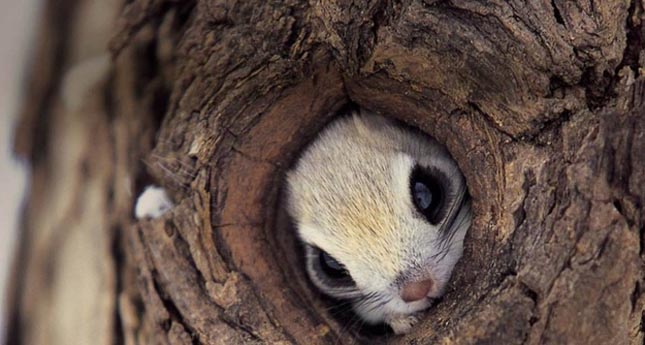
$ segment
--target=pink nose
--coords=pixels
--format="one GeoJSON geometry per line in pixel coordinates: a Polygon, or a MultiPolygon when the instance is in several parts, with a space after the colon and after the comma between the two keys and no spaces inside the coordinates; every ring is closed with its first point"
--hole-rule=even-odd
{"type": "Polygon", "coordinates": [[[430,279],[406,284],[401,290],[401,298],[406,302],[410,302],[417,301],[423,299],[427,296],[431,289],[433,285],[433,281],[430,279]]]}

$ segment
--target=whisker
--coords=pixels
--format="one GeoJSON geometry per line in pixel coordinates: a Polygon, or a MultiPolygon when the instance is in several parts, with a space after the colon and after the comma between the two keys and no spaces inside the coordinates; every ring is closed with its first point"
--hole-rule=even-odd
{"type": "Polygon", "coordinates": [[[387,298],[383,298],[379,295],[378,298],[373,298],[375,299],[370,300],[363,304],[366,308],[365,311],[367,312],[371,312],[381,307],[390,302],[393,298],[391,297],[387,298]]]}
{"type": "MultiPolygon", "coordinates": [[[[452,240],[454,236],[454,234],[458,232],[458,230],[452,232],[451,237],[450,235],[449,240],[442,243],[440,252],[437,254],[442,254],[440,258],[437,261],[437,263],[441,262],[447,255],[452,249],[453,242],[452,240]]],[[[453,228],[458,229],[460,229],[464,224],[464,223],[468,221],[468,217],[466,215],[465,217],[461,217],[458,224],[453,228]]],[[[437,255],[433,255],[433,259],[435,256],[437,255]]]]}
{"type": "Polygon", "coordinates": [[[344,325],[343,325],[338,335],[335,343],[333,344],[340,344],[341,340],[342,342],[342,337],[347,330],[348,332],[350,328],[354,321],[357,317],[357,315],[355,315],[350,318],[350,320],[344,325]]]}
{"type": "Polygon", "coordinates": [[[176,162],[183,166],[187,170],[193,169],[193,166],[179,159],[173,159],[168,157],[164,157],[158,154],[154,153],[150,155],[152,156],[151,157],[168,162],[176,162]]]}
{"type": "Polygon", "coordinates": [[[351,310],[351,300],[341,300],[341,302],[337,303],[325,308],[326,310],[327,311],[333,315],[338,315],[347,311],[351,310]]]}

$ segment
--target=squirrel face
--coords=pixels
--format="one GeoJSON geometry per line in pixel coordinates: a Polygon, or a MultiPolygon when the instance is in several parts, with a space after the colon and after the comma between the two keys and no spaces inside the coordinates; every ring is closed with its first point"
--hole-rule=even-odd
{"type": "Polygon", "coordinates": [[[329,125],[305,151],[287,177],[288,191],[288,210],[295,223],[299,236],[305,247],[307,272],[313,284],[324,293],[336,298],[351,300],[354,311],[367,323],[387,322],[397,334],[407,332],[416,321],[415,313],[430,306],[433,298],[440,297],[462,252],[463,240],[472,218],[470,203],[464,179],[456,164],[445,149],[432,138],[395,124],[382,117],[364,113],[338,119],[329,125]]]}

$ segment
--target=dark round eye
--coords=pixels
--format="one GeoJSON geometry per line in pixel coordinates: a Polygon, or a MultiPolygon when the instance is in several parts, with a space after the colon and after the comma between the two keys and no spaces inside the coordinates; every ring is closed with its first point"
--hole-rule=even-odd
{"type": "Polygon", "coordinates": [[[414,204],[417,209],[430,223],[435,225],[439,223],[444,198],[444,194],[440,180],[427,171],[418,166],[413,169],[410,179],[411,196],[414,204]]]}
{"type": "Polygon", "coordinates": [[[323,270],[326,274],[332,278],[343,278],[348,276],[348,273],[344,266],[335,259],[325,252],[321,250],[319,256],[320,261],[320,265],[323,270]]]}
{"type": "Polygon", "coordinates": [[[431,206],[433,199],[433,193],[427,185],[421,182],[417,181],[414,185],[414,199],[417,206],[423,210],[427,210],[431,206]]]}
{"type": "Polygon", "coordinates": [[[349,272],[344,265],[320,248],[305,243],[305,256],[307,272],[312,282],[324,293],[334,297],[343,299],[350,298],[354,298],[362,296],[362,292],[358,289],[349,272]]]}

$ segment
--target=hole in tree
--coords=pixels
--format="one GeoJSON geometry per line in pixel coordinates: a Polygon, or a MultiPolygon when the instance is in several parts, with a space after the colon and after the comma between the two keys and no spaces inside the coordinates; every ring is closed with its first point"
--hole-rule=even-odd
{"type": "MultiPolygon", "coordinates": [[[[302,298],[304,309],[315,309],[323,322],[331,323],[337,337],[346,337],[350,334],[359,340],[369,343],[385,339],[393,334],[392,330],[384,323],[373,325],[366,324],[357,314],[353,312],[351,302],[346,300],[330,297],[321,291],[311,280],[305,266],[305,254],[304,245],[300,241],[294,220],[288,213],[286,175],[281,178],[282,187],[279,193],[276,221],[276,244],[280,247],[278,251],[281,261],[286,261],[286,265],[281,268],[288,280],[294,282],[294,288],[302,298]]],[[[286,171],[290,171],[300,159],[303,153],[318,137],[318,132],[307,138],[302,138],[305,144],[299,146],[303,148],[295,155],[291,165],[286,171]]],[[[417,134],[428,136],[424,131],[388,117],[394,125],[417,134]]],[[[348,104],[329,121],[333,122],[359,108],[356,104],[348,104]]],[[[437,298],[432,308],[441,303],[441,298],[437,298]]],[[[328,124],[319,129],[326,129],[328,124]]],[[[447,287],[451,290],[451,286],[449,282],[447,287]]],[[[421,318],[426,314],[422,313],[421,318]]]]}

